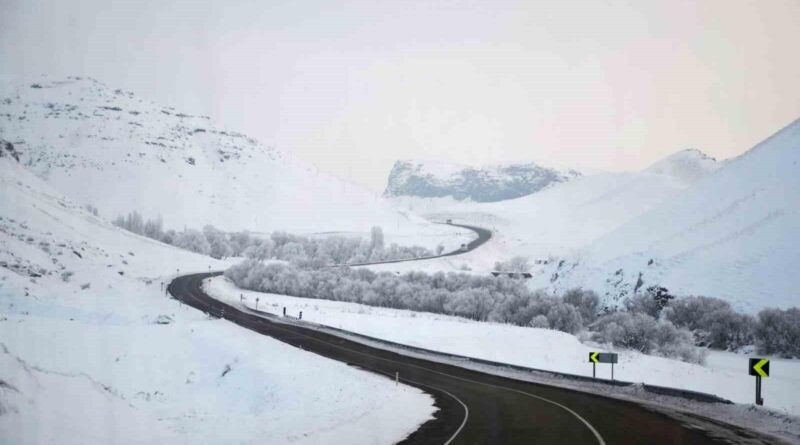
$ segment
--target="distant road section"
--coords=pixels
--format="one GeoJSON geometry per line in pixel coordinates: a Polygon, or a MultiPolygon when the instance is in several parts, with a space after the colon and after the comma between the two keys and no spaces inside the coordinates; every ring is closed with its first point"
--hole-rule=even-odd
{"type": "Polygon", "coordinates": [[[460,248],[450,252],[426,257],[412,258],[371,262],[343,264],[334,266],[361,266],[396,263],[425,260],[459,255],[473,251],[491,239],[492,233],[490,230],[475,226],[450,223],[438,223],[463,228],[473,231],[479,236],[465,245],[465,248],[460,248]]]}

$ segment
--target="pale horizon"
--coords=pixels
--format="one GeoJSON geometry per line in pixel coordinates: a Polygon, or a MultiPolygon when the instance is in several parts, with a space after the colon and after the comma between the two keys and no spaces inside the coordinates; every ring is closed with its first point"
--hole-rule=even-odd
{"type": "Polygon", "coordinates": [[[639,170],[675,152],[694,147],[720,160],[737,156],[800,116],[800,61],[793,54],[800,37],[800,2],[571,2],[515,3],[449,2],[433,6],[426,3],[272,3],[268,6],[239,1],[224,6],[193,2],[62,2],[5,0],[0,25],[0,76],[24,81],[39,76],[88,76],[165,106],[209,116],[225,126],[255,137],[266,145],[290,151],[325,171],[381,193],[393,163],[399,159],[432,160],[470,165],[525,162],[584,172],[639,170]]]}

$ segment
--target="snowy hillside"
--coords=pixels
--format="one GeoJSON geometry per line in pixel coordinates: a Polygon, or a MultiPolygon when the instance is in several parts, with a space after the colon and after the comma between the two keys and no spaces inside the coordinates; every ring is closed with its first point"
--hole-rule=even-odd
{"type": "Polygon", "coordinates": [[[94,205],[107,220],[136,209],[147,218],[163,217],[165,227],[181,230],[184,226],[198,228],[210,223],[222,229],[266,231],[281,229],[295,232],[344,231],[364,232],[376,224],[391,232],[446,234],[447,228],[431,225],[411,215],[398,213],[387,202],[371,193],[322,173],[285,152],[266,147],[242,134],[218,128],[206,116],[195,116],[147,102],[127,92],[115,90],[89,78],[70,78],[66,80],[0,85],[0,137],[13,143],[23,154],[22,162],[66,195],[81,203],[94,205]]]}
{"type": "Polygon", "coordinates": [[[413,431],[433,413],[432,399],[419,391],[297,349],[220,320],[212,319],[165,296],[163,286],[173,273],[225,268],[227,264],[140,237],[101,221],[20,166],[2,146],[0,160],[0,438],[0,442],[17,444],[158,443],[372,443],[388,437],[398,441],[413,431]]]}
{"type": "Polygon", "coordinates": [[[800,176],[800,119],[788,126],[739,157],[729,161],[716,172],[594,242],[574,270],[562,272],[562,286],[577,284],[604,290],[611,296],[620,296],[631,291],[641,275],[644,285],[659,284],[679,294],[701,294],[728,299],[741,309],[756,310],[765,306],[796,306],[798,302],[798,278],[796,272],[800,259],[800,176]]]}
{"type": "Polygon", "coordinates": [[[492,202],[512,199],[531,194],[555,183],[565,182],[580,175],[573,171],[565,173],[542,167],[532,163],[487,166],[480,168],[469,167],[456,164],[437,162],[397,161],[391,170],[384,196],[396,197],[403,196],[413,196],[425,198],[451,197],[461,201],[466,199],[477,202],[492,202]]]}
{"type": "MultiPolygon", "coordinates": [[[[664,200],[685,189],[690,184],[684,180],[691,173],[712,172],[716,164],[707,162],[709,158],[699,152],[679,152],[655,164],[642,172],[612,173],[583,176],[565,183],[559,183],[539,192],[517,199],[493,203],[460,202],[447,198],[426,199],[405,197],[396,200],[397,204],[406,206],[409,210],[434,219],[450,218],[491,228],[496,231],[495,237],[481,251],[455,258],[438,261],[459,268],[466,262],[473,270],[488,270],[496,261],[516,255],[526,256],[534,262],[556,262],[560,259],[578,254],[590,243],[654,207],[664,200]]],[[[545,273],[544,268],[538,267],[537,273],[545,273]]],[[[396,267],[415,267],[411,264],[396,267]]]]}
{"type": "Polygon", "coordinates": [[[657,162],[646,169],[645,172],[668,175],[687,184],[693,183],[701,179],[720,168],[722,164],[715,159],[696,149],[686,149],[673,154],[657,162]]]}

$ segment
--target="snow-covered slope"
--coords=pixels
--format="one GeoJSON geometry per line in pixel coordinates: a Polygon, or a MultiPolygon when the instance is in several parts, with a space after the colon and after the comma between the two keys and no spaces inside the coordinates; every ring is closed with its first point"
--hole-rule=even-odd
{"type": "Polygon", "coordinates": [[[715,173],[695,182],[691,187],[654,207],[646,213],[595,241],[573,272],[566,271],[561,274],[564,285],[579,285],[603,289],[613,296],[622,296],[632,290],[640,274],[645,285],[659,284],[678,294],[700,294],[725,298],[743,309],[755,310],[765,306],[797,306],[800,299],[797,266],[800,260],[800,124],[797,120],[744,154],[727,162],[715,173]]]}
{"type": "Polygon", "coordinates": [[[375,443],[380,440],[401,440],[434,412],[431,398],[417,390],[297,349],[205,315],[166,297],[163,287],[170,274],[224,267],[223,263],[128,233],[100,220],[20,166],[12,157],[1,155],[0,160],[0,443],[16,444],[185,443],[375,443]]]}
{"type": "MultiPolygon", "coordinates": [[[[460,202],[449,199],[402,198],[396,201],[417,213],[436,219],[452,218],[490,227],[498,231],[493,241],[499,254],[507,257],[518,254],[537,260],[563,257],[577,253],[590,243],[650,209],[689,186],[688,175],[696,178],[703,172],[710,173],[717,164],[698,151],[677,152],[641,172],[607,173],[579,177],[568,182],[555,184],[541,191],[521,198],[493,203],[460,202]]],[[[498,260],[484,250],[475,255],[486,260],[486,266],[498,260]]]]}
{"type": "Polygon", "coordinates": [[[13,142],[23,153],[22,162],[65,194],[79,202],[94,205],[108,220],[136,209],[148,219],[161,215],[167,228],[200,227],[209,223],[223,229],[265,231],[280,229],[296,232],[333,231],[363,232],[376,224],[391,232],[440,233],[448,229],[432,226],[413,216],[399,213],[381,198],[358,187],[322,173],[288,153],[266,147],[242,134],[218,128],[207,117],[190,115],[142,100],[129,93],[112,89],[89,78],[69,78],[61,81],[42,81],[26,84],[3,84],[0,88],[0,137],[13,142]]]}
{"type": "Polygon", "coordinates": [[[425,198],[450,197],[460,200],[466,199],[477,202],[492,202],[512,199],[531,194],[555,183],[565,182],[580,175],[573,171],[565,173],[539,166],[533,163],[498,165],[475,168],[456,164],[440,162],[397,161],[391,170],[385,192],[386,196],[396,197],[401,196],[413,196],[425,198]]]}
{"type": "Polygon", "coordinates": [[[657,162],[646,169],[645,172],[668,175],[687,184],[691,184],[701,179],[720,168],[723,165],[715,159],[696,149],[687,149],[675,153],[657,162]]]}

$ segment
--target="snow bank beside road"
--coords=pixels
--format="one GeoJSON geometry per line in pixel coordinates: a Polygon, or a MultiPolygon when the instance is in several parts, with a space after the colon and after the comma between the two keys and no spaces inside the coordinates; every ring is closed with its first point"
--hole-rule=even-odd
{"type": "MultiPolygon", "coordinates": [[[[583,344],[574,336],[562,332],[475,321],[443,315],[374,307],[350,303],[301,298],[239,290],[223,276],[206,281],[206,289],[212,297],[238,303],[241,294],[251,308],[260,297],[259,308],[278,314],[285,305],[289,314],[296,316],[300,310],[305,320],[402,344],[454,354],[552,371],[591,376],[591,366],[588,362],[588,352],[602,348],[583,344]]],[[[615,379],[680,388],[715,394],[738,403],[752,403],[754,379],[746,374],[747,356],[712,351],[707,366],[701,366],[620,349],[620,362],[615,368],[615,379]]],[[[773,360],[772,376],[764,384],[765,406],[800,416],[800,395],[797,391],[800,360],[773,360]]],[[[610,378],[610,367],[602,366],[598,369],[598,377],[610,378]]]]}
{"type": "Polygon", "coordinates": [[[166,296],[162,286],[171,278],[163,274],[223,268],[229,264],[139,237],[100,220],[56,192],[17,164],[0,158],[0,442],[18,444],[128,444],[329,443],[368,444],[400,440],[418,428],[435,411],[431,397],[413,388],[283,344],[225,321],[213,319],[166,296]]]}

